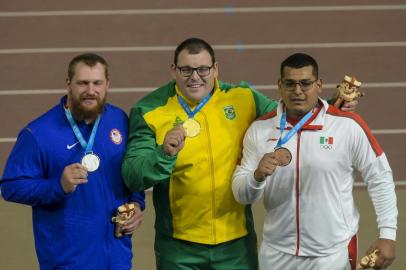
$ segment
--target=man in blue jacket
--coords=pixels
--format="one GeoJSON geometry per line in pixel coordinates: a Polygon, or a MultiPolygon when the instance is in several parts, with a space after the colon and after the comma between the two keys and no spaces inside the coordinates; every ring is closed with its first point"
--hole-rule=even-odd
{"type": "Polygon", "coordinates": [[[110,84],[107,61],[95,54],[84,54],[76,57],[70,62],[66,81],[67,95],[62,98],[60,103],[22,129],[18,136],[17,141],[7,161],[1,183],[2,196],[7,200],[32,206],[34,234],[36,251],[41,269],[115,269],[131,270],[132,250],[131,235],[141,223],[144,204],[144,193],[130,193],[123,184],[120,169],[127,141],[128,119],[125,113],[121,109],[106,103],[106,95],[110,84]],[[121,226],[119,233],[122,237],[115,237],[115,226],[111,218],[116,214],[117,208],[126,203],[134,203],[136,211],[134,216],[121,226]]]}

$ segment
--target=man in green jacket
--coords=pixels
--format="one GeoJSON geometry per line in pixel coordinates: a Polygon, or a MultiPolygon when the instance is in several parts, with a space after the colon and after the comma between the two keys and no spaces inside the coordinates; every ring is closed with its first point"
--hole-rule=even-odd
{"type": "Polygon", "coordinates": [[[212,47],[202,39],[191,38],[182,42],[176,49],[171,71],[174,80],[147,95],[133,106],[130,116],[130,126],[127,150],[122,167],[123,179],[131,191],[141,191],[154,186],[153,198],[156,215],[156,228],[155,251],[158,270],[179,269],[217,269],[254,270],[258,268],[256,236],[254,230],[251,208],[237,203],[233,197],[231,186],[233,172],[241,154],[242,142],[245,131],[256,118],[274,109],[278,104],[248,86],[235,86],[218,81],[218,67],[212,47]]]}

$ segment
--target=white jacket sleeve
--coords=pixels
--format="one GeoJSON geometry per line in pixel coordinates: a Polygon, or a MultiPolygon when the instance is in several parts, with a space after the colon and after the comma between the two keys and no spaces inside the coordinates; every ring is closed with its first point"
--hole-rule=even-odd
{"type": "Polygon", "coordinates": [[[243,154],[241,164],[237,166],[233,176],[232,188],[234,196],[237,201],[242,204],[251,204],[259,200],[262,194],[266,184],[266,180],[262,182],[256,181],[254,177],[254,173],[262,156],[258,148],[259,146],[256,137],[256,132],[255,125],[251,125],[251,127],[247,131],[244,138],[243,145],[243,154]]]}
{"type": "Polygon", "coordinates": [[[396,240],[397,220],[398,212],[396,202],[397,201],[393,179],[392,171],[387,160],[386,156],[382,151],[375,138],[367,131],[365,132],[360,132],[356,136],[356,142],[354,159],[355,167],[361,172],[362,177],[368,188],[368,192],[374,206],[375,212],[377,216],[377,222],[380,233],[380,238],[396,240]]]}

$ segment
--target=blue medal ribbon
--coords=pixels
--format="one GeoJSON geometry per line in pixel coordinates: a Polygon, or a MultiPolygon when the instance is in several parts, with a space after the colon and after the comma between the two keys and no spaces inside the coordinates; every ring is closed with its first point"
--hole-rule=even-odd
{"type": "Polygon", "coordinates": [[[65,114],[76,137],[84,150],[85,148],[85,154],[91,153],[92,151],[93,146],[96,134],[100,120],[100,114],[97,118],[95,122],[88,142],[86,142],[81,133],[78,126],[74,120],[70,110],[67,108],[65,108],[65,114]]]}
{"type": "Polygon", "coordinates": [[[280,126],[281,136],[278,141],[276,146],[275,149],[280,147],[288,141],[293,135],[297,133],[300,128],[310,119],[313,114],[312,110],[307,113],[286,135],[286,136],[282,138],[282,135],[286,125],[286,110],[285,110],[282,115],[280,122],[280,126]]]}
{"type": "Polygon", "coordinates": [[[210,94],[205,97],[197,106],[193,111],[191,111],[185,100],[179,95],[177,97],[179,102],[187,114],[189,118],[193,118],[203,107],[209,100],[211,97],[213,93],[213,90],[210,94]]]}

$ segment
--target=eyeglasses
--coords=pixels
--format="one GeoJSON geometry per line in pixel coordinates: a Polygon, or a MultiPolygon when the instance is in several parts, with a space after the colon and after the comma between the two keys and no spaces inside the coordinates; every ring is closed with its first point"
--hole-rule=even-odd
{"type": "Polygon", "coordinates": [[[214,65],[213,65],[209,67],[205,66],[201,66],[196,68],[193,68],[188,66],[184,66],[180,67],[176,66],[176,67],[184,77],[190,77],[193,73],[195,70],[199,76],[202,77],[208,76],[210,74],[210,70],[212,69],[214,65]]]}
{"type": "Polygon", "coordinates": [[[296,85],[299,85],[302,91],[307,91],[311,89],[313,85],[318,79],[312,80],[306,80],[308,79],[296,81],[294,80],[283,80],[282,78],[281,82],[283,89],[287,91],[292,92],[296,89],[296,85]]]}

